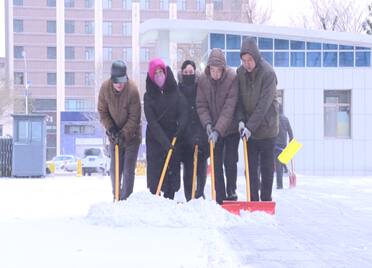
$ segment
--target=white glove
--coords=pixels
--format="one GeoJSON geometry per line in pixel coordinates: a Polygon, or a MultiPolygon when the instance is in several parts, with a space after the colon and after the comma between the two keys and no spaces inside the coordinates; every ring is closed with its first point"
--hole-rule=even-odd
{"type": "Polygon", "coordinates": [[[239,130],[240,136],[243,138],[244,137],[248,140],[251,135],[251,133],[247,127],[246,129],[244,122],[240,121],[239,124],[239,130]]]}
{"type": "Polygon", "coordinates": [[[206,131],[208,137],[212,132],[213,131],[212,128],[211,124],[207,124],[206,127],[206,131]]]}

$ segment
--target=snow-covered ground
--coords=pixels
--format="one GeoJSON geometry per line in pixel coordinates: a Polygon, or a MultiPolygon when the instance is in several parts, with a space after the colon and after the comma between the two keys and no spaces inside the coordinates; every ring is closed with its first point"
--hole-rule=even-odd
{"type": "MultiPolygon", "coordinates": [[[[184,204],[150,195],[146,190],[144,177],[136,177],[135,192],[127,202],[112,203],[111,188],[108,177],[88,177],[56,176],[43,179],[0,179],[0,268],[32,268],[61,267],[65,268],[122,267],[233,267],[372,267],[372,177],[320,177],[298,176],[298,186],[294,189],[274,190],[273,196],[277,204],[276,215],[272,216],[264,213],[244,213],[241,217],[230,214],[209,200],[197,200],[184,204]]],[[[239,197],[244,197],[244,178],[239,177],[239,197]]],[[[184,196],[180,190],[176,199],[181,202],[184,196]]],[[[206,195],[210,196],[210,188],[207,184],[206,195]]]]}

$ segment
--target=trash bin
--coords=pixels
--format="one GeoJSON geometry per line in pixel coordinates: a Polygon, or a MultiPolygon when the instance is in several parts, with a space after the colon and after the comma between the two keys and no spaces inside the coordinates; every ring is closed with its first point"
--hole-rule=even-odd
{"type": "Polygon", "coordinates": [[[14,141],[13,146],[12,169],[12,177],[45,177],[46,167],[46,120],[45,122],[46,115],[36,114],[31,114],[27,115],[23,114],[12,114],[13,120],[13,133],[14,141]]]}

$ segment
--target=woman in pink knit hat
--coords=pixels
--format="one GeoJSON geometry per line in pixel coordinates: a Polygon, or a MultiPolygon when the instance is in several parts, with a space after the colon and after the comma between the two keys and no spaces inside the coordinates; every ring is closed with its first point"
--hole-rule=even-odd
{"type": "MultiPolygon", "coordinates": [[[[184,97],[179,91],[177,84],[172,71],[159,57],[150,61],[146,83],[146,92],[144,96],[144,111],[147,122],[146,137],[147,171],[147,185],[151,193],[155,194],[156,192],[162,170],[168,150],[172,147],[171,142],[173,137],[177,137],[177,141],[182,139],[181,135],[187,123],[188,116],[187,111],[187,103],[184,97]]],[[[175,193],[180,189],[180,162],[176,143],[174,150],[163,184],[162,190],[165,198],[173,199],[175,193]]]]}

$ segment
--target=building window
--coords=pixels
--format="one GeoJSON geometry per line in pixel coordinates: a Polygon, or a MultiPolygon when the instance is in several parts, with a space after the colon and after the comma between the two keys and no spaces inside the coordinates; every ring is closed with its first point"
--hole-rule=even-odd
{"type": "Polygon", "coordinates": [[[94,103],[88,101],[83,99],[67,99],[65,102],[65,110],[68,111],[94,111],[95,107],[94,108],[94,103]]]}
{"type": "Polygon", "coordinates": [[[196,0],[196,9],[199,11],[204,11],[205,9],[205,0],[196,0]]]}
{"type": "Polygon", "coordinates": [[[353,46],[339,45],[339,55],[338,53],[339,59],[339,66],[342,67],[353,67],[354,65],[354,48],[353,46]]]}
{"type": "Polygon", "coordinates": [[[123,9],[130,10],[132,7],[132,0],[123,0],[122,3],[123,9]]]}
{"type": "Polygon", "coordinates": [[[132,48],[130,47],[126,47],[128,48],[123,48],[123,59],[127,62],[131,62],[132,60],[132,48]]]}
{"type": "Polygon", "coordinates": [[[150,57],[150,49],[148,48],[141,48],[140,51],[140,60],[143,61],[149,61],[150,57]]]}
{"type": "Polygon", "coordinates": [[[168,10],[169,8],[169,0],[160,0],[160,10],[168,10]]]}
{"type": "Polygon", "coordinates": [[[23,85],[24,83],[24,76],[23,72],[14,72],[14,84],[17,85],[23,85]]]}
{"type": "Polygon", "coordinates": [[[94,32],[94,21],[85,21],[84,26],[84,30],[85,34],[93,34],[94,32]]]}
{"type": "Polygon", "coordinates": [[[269,64],[273,65],[273,52],[263,51],[262,53],[261,51],[261,55],[269,64]]]}
{"type": "Polygon", "coordinates": [[[95,127],[91,125],[65,125],[64,133],[67,134],[72,134],[87,135],[91,135],[95,133],[95,127]]]}
{"type": "Polygon", "coordinates": [[[177,0],[177,10],[182,11],[186,11],[186,0],[177,0]]]}
{"type": "Polygon", "coordinates": [[[23,46],[14,46],[14,58],[21,59],[23,58],[23,54],[24,48],[23,46]]]}
{"type": "Polygon", "coordinates": [[[337,67],[337,52],[335,51],[333,52],[323,52],[323,66],[326,67],[337,67]]]}
{"type": "Polygon", "coordinates": [[[64,4],[65,8],[73,8],[75,5],[75,1],[73,0],[64,0],[64,4]]]}
{"type": "Polygon", "coordinates": [[[75,85],[75,73],[73,72],[65,72],[65,84],[66,86],[75,85]]]}
{"type": "Polygon", "coordinates": [[[13,22],[13,31],[16,32],[23,32],[23,20],[19,19],[14,19],[13,22]]]}
{"type": "Polygon", "coordinates": [[[259,38],[258,41],[258,45],[259,49],[268,50],[272,50],[273,48],[273,39],[269,38],[259,38]]]}
{"type": "Polygon", "coordinates": [[[65,49],[65,59],[75,59],[75,48],[70,46],[66,46],[65,49]]]}
{"type": "Polygon", "coordinates": [[[293,50],[305,50],[305,42],[301,41],[295,41],[291,40],[290,43],[290,49],[293,50]]]}
{"type": "Polygon", "coordinates": [[[132,34],[132,23],[130,22],[124,22],[123,25],[123,36],[131,36],[132,34]]]}
{"type": "Polygon", "coordinates": [[[235,67],[239,67],[241,63],[240,56],[240,52],[227,52],[226,55],[227,65],[230,66],[235,67]]]}
{"type": "Polygon", "coordinates": [[[38,99],[34,99],[33,105],[36,111],[56,111],[56,99],[40,99],[36,98],[38,99]]]}
{"type": "Polygon", "coordinates": [[[210,36],[210,48],[218,48],[225,49],[225,35],[223,34],[211,33],[210,36]]]}
{"type": "Polygon", "coordinates": [[[47,47],[47,59],[56,59],[56,47],[47,47]]]}
{"type": "Polygon", "coordinates": [[[318,52],[307,52],[307,67],[321,67],[321,53],[320,51],[318,52]]]}
{"type": "Polygon", "coordinates": [[[94,47],[86,47],[85,50],[85,59],[88,60],[94,60],[95,54],[94,47]]]}
{"type": "Polygon", "coordinates": [[[112,34],[112,22],[108,22],[107,21],[103,22],[103,35],[106,36],[111,36],[112,34]]]}
{"type": "Polygon", "coordinates": [[[111,9],[112,7],[112,0],[103,0],[102,5],[103,8],[106,9],[111,9]]]}
{"type": "Polygon", "coordinates": [[[54,20],[48,20],[47,23],[47,32],[50,33],[56,33],[56,21],[54,20]]]}
{"type": "Polygon", "coordinates": [[[274,48],[277,50],[288,50],[289,48],[289,40],[279,39],[275,39],[274,42],[274,48]]]}
{"type": "Polygon", "coordinates": [[[227,49],[239,49],[240,51],[241,43],[241,36],[239,35],[231,35],[227,34],[226,37],[226,45],[227,49]]]}
{"type": "Polygon", "coordinates": [[[140,0],[140,9],[149,9],[149,0],[140,0]]]}
{"type": "Polygon", "coordinates": [[[311,42],[307,42],[306,44],[307,50],[321,50],[321,43],[311,42]]]}
{"type": "Polygon", "coordinates": [[[75,31],[75,21],[71,20],[66,20],[65,23],[65,33],[74,33],[75,31]]]}
{"type": "Polygon", "coordinates": [[[351,90],[324,90],[324,133],[325,137],[336,138],[350,138],[351,136],[351,90]]]}
{"type": "Polygon", "coordinates": [[[103,50],[103,60],[109,61],[107,60],[112,60],[112,47],[104,47],[103,50]]]}
{"type": "Polygon", "coordinates": [[[85,8],[93,8],[94,6],[94,0],[85,0],[85,6],[84,4],[85,8]]]}
{"type": "Polygon", "coordinates": [[[47,0],[47,6],[50,7],[56,7],[56,0],[47,0]]]}
{"type": "Polygon", "coordinates": [[[16,6],[23,6],[23,0],[13,0],[13,5],[16,6]]]}
{"type": "Polygon", "coordinates": [[[56,73],[47,73],[47,84],[50,85],[56,85],[56,80],[57,78],[56,73]]]}
{"type": "Polygon", "coordinates": [[[275,52],[274,55],[274,63],[275,67],[288,67],[289,65],[289,52],[275,52]]]}
{"type": "Polygon", "coordinates": [[[213,0],[213,5],[215,10],[223,10],[223,0],[213,0]]]}
{"type": "Polygon", "coordinates": [[[86,86],[90,86],[94,85],[95,77],[95,73],[93,72],[86,72],[85,75],[85,84],[86,86]]]}
{"type": "Polygon", "coordinates": [[[291,67],[305,67],[305,52],[291,52],[290,56],[291,62],[291,67]]]}
{"type": "Polygon", "coordinates": [[[369,51],[360,51],[356,50],[355,55],[355,66],[360,67],[370,67],[371,65],[371,52],[369,51]]]}

